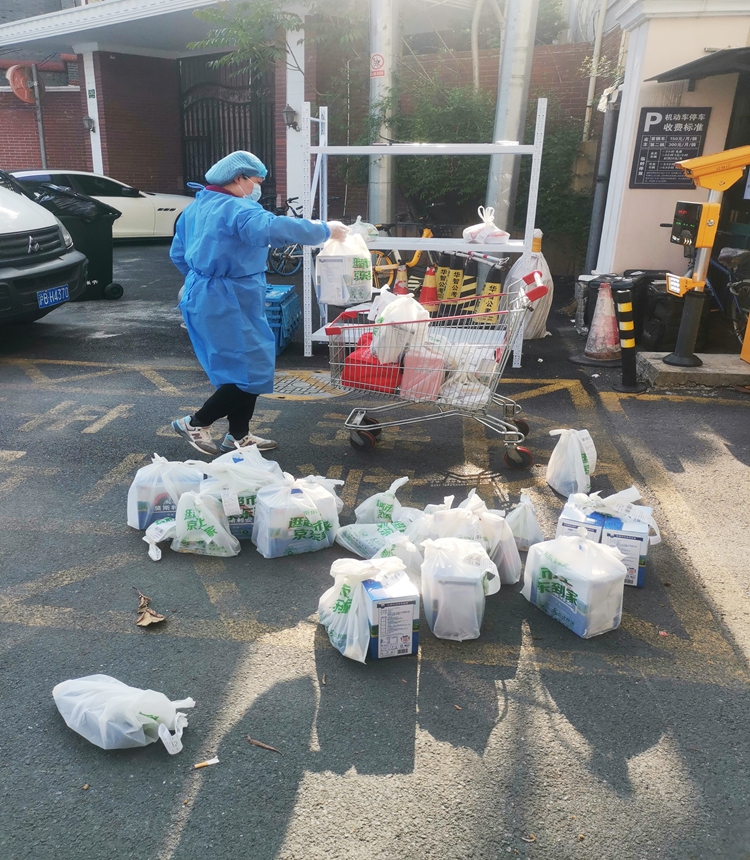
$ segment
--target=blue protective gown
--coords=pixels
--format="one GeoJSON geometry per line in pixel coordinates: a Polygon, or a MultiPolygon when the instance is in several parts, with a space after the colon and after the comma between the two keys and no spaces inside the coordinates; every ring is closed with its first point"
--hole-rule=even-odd
{"type": "Polygon", "coordinates": [[[214,386],[233,383],[246,392],[257,394],[273,392],[275,357],[275,340],[265,316],[266,279],[264,274],[269,246],[282,247],[290,242],[317,246],[329,238],[330,232],[324,223],[273,215],[251,200],[204,189],[198,192],[194,203],[185,209],[178,221],[170,253],[171,260],[185,277],[185,287],[180,307],[197,358],[214,386]]]}

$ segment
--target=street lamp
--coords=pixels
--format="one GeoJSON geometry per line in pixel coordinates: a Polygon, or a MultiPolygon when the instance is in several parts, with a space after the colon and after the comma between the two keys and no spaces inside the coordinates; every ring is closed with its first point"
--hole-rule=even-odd
{"type": "Polygon", "coordinates": [[[297,123],[297,114],[294,108],[287,104],[281,112],[286,127],[294,130],[298,132],[301,131],[297,123]]]}

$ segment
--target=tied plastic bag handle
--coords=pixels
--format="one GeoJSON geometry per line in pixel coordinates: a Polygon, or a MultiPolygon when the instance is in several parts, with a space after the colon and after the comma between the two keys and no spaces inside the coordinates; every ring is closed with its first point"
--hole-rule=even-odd
{"type": "Polygon", "coordinates": [[[485,207],[480,205],[477,210],[480,218],[484,223],[489,225],[494,223],[494,219],[495,211],[494,207],[485,207]]]}

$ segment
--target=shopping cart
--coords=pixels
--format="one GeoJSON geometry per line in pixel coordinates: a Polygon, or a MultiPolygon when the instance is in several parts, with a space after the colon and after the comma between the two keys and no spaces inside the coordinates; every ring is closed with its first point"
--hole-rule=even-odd
{"type": "Polygon", "coordinates": [[[503,459],[513,469],[527,469],[534,463],[531,451],[521,445],[529,431],[528,423],[517,417],[522,408],[514,401],[497,393],[497,387],[526,315],[533,303],[547,293],[538,271],[524,278],[525,286],[536,284],[532,289],[441,302],[436,315],[424,320],[375,323],[366,309],[345,311],[324,328],[329,341],[331,384],[337,388],[371,392],[394,401],[383,405],[353,408],[343,425],[350,431],[351,446],[362,453],[375,447],[382,429],[434,420],[454,415],[471,417],[501,436],[507,449],[503,459]],[[433,406],[426,414],[389,416],[390,411],[414,406],[417,402],[433,406]]]}

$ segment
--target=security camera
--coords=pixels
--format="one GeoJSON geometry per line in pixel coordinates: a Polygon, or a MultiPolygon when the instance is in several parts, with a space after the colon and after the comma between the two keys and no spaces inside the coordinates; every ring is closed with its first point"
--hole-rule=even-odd
{"type": "Polygon", "coordinates": [[[745,146],[712,154],[684,160],[676,163],[697,186],[723,192],[741,178],[745,168],[750,162],[750,146],[745,146]]]}

